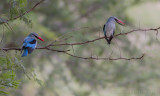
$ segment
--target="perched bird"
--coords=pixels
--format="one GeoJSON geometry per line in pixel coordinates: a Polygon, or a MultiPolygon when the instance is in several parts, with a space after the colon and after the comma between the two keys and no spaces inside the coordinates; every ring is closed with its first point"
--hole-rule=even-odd
{"type": "Polygon", "coordinates": [[[45,41],[40,37],[39,37],[37,33],[33,32],[31,33],[24,39],[22,47],[22,50],[24,50],[22,56],[22,57],[26,56],[31,53],[32,53],[32,52],[36,47],[37,43],[36,38],[42,41],[45,41]]]}
{"type": "Polygon", "coordinates": [[[115,32],[115,22],[119,23],[121,25],[125,24],[120,20],[117,18],[113,16],[111,16],[107,21],[105,25],[104,23],[103,30],[104,34],[106,41],[107,39],[108,44],[110,44],[112,39],[115,32]]]}

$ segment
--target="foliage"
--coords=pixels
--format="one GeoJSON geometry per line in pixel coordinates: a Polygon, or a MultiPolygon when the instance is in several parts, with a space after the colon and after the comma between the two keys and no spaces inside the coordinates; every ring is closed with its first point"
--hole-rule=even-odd
{"type": "Polygon", "coordinates": [[[3,91],[3,89],[10,88],[18,88],[20,82],[18,82],[20,81],[16,79],[16,71],[22,68],[20,67],[22,66],[19,60],[15,57],[14,58],[6,54],[4,54],[0,56],[0,67],[1,65],[0,70],[0,94],[2,94],[7,93],[3,91]]]}

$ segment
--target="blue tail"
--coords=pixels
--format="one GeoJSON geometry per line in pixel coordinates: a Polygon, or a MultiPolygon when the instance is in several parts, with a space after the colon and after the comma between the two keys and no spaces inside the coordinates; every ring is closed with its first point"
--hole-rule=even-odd
{"type": "Polygon", "coordinates": [[[28,49],[24,49],[23,53],[21,57],[27,56],[28,54],[28,49]]]}

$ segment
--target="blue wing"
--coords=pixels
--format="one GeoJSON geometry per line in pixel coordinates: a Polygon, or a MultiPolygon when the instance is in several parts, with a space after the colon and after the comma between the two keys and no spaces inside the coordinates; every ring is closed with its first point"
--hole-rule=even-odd
{"type": "Polygon", "coordinates": [[[36,48],[37,43],[36,39],[30,37],[26,37],[24,40],[22,47],[22,49],[27,49],[29,54],[36,48]]]}

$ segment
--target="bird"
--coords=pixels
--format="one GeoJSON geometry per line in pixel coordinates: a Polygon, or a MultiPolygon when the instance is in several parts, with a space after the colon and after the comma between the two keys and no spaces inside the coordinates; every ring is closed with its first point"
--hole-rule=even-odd
{"type": "Polygon", "coordinates": [[[104,34],[106,41],[107,39],[108,44],[111,44],[111,41],[114,35],[115,31],[115,22],[116,22],[121,25],[124,25],[124,23],[120,20],[114,16],[113,16],[109,17],[109,18],[105,24],[104,23],[103,30],[104,34]]]}
{"type": "Polygon", "coordinates": [[[21,57],[27,56],[28,54],[32,53],[34,49],[35,49],[37,45],[37,41],[36,38],[42,41],[45,41],[40,37],[39,37],[37,33],[33,32],[31,33],[24,39],[22,47],[23,53],[21,57]]]}

